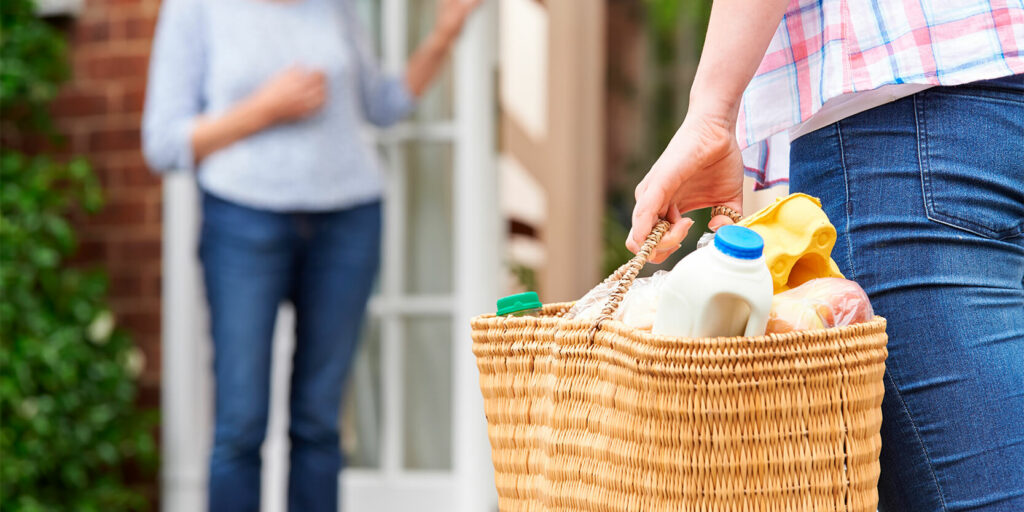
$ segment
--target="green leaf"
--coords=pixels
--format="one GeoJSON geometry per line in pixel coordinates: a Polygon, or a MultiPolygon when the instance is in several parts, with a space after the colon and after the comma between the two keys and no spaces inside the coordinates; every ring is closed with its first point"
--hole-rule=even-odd
{"type": "Polygon", "coordinates": [[[57,266],[60,261],[60,256],[59,252],[52,248],[48,247],[38,247],[33,252],[31,256],[33,265],[43,268],[53,268],[57,266]]]}

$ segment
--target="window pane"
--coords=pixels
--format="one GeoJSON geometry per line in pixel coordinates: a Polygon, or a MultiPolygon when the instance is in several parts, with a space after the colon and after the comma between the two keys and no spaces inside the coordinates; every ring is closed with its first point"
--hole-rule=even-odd
{"type": "Polygon", "coordinates": [[[403,358],[404,418],[403,434],[404,456],[403,467],[411,469],[446,470],[451,468],[451,398],[452,392],[451,369],[451,319],[447,317],[424,317],[408,317],[404,322],[403,358]]]}
{"type": "Polygon", "coordinates": [[[409,142],[404,144],[406,186],[405,237],[405,291],[411,294],[446,294],[452,291],[453,242],[452,193],[452,148],[449,142],[409,142]]]}
{"type": "Polygon", "coordinates": [[[354,10],[360,21],[373,46],[373,49],[378,58],[381,54],[381,2],[378,0],[356,0],[354,10]]]}
{"type": "Polygon", "coordinates": [[[365,468],[376,468],[380,467],[381,400],[380,357],[380,319],[374,315],[367,317],[359,347],[354,360],[343,407],[341,430],[342,447],[350,467],[365,468]]]}

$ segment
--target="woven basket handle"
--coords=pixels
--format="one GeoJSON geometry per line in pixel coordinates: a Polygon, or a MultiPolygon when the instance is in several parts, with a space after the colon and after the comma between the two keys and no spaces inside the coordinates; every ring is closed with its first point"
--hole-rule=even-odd
{"type": "MultiPolygon", "coordinates": [[[[624,297],[634,282],[639,272],[645,265],[654,249],[668,230],[670,226],[669,221],[661,220],[656,225],[645,241],[640,250],[626,263],[621,266],[603,282],[607,283],[617,282],[616,286],[608,297],[596,322],[592,335],[596,334],[596,330],[605,320],[609,320],[618,308],[624,297]]],[[[728,216],[734,222],[738,222],[741,217],[739,213],[727,206],[717,206],[712,208],[712,217],[720,215],[728,216]]]]}

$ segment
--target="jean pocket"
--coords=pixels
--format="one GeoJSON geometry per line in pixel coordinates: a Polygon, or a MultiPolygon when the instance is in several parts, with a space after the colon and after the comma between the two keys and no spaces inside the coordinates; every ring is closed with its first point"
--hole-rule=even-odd
{"type": "Polygon", "coordinates": [[[927,216],[930,220],[987,238],[1006,239],[1021,235],[1024,230],[1024,143],[1021,136],[1024,131],[1024,102],[1003,98],[956,93],[955,89],[937,89],[914,96],[917,115],[922,188],[927,216]]]}

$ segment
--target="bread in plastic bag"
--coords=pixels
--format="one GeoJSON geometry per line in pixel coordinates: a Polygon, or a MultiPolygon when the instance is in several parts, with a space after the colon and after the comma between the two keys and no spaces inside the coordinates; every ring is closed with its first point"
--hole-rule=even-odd
{"type": "Polygon", "coordinates": [[[849,280],[837,278],[819,278],[808,281],[797,287],[775,295],[767,326],[766,333],[778,333],[845,326],[868,321],[875,316],[867,295],[857,283],[849,280]]]}
{"type": "MultiPolygon", "coordinates": [[[[613,319],[620,321],[634,328],[648,330],[652,329],[660,289],[668,275],[668,271],[659,271],[647,278],[637,278],[632,286],[624,297],[622,302],[613,315],[613,319]]],[[[599,284],[578,301],[577,301],[566,317],[589,321],[596,320],[600,314],[603,307],[616,284],[616,282],[599,284]]]]}

